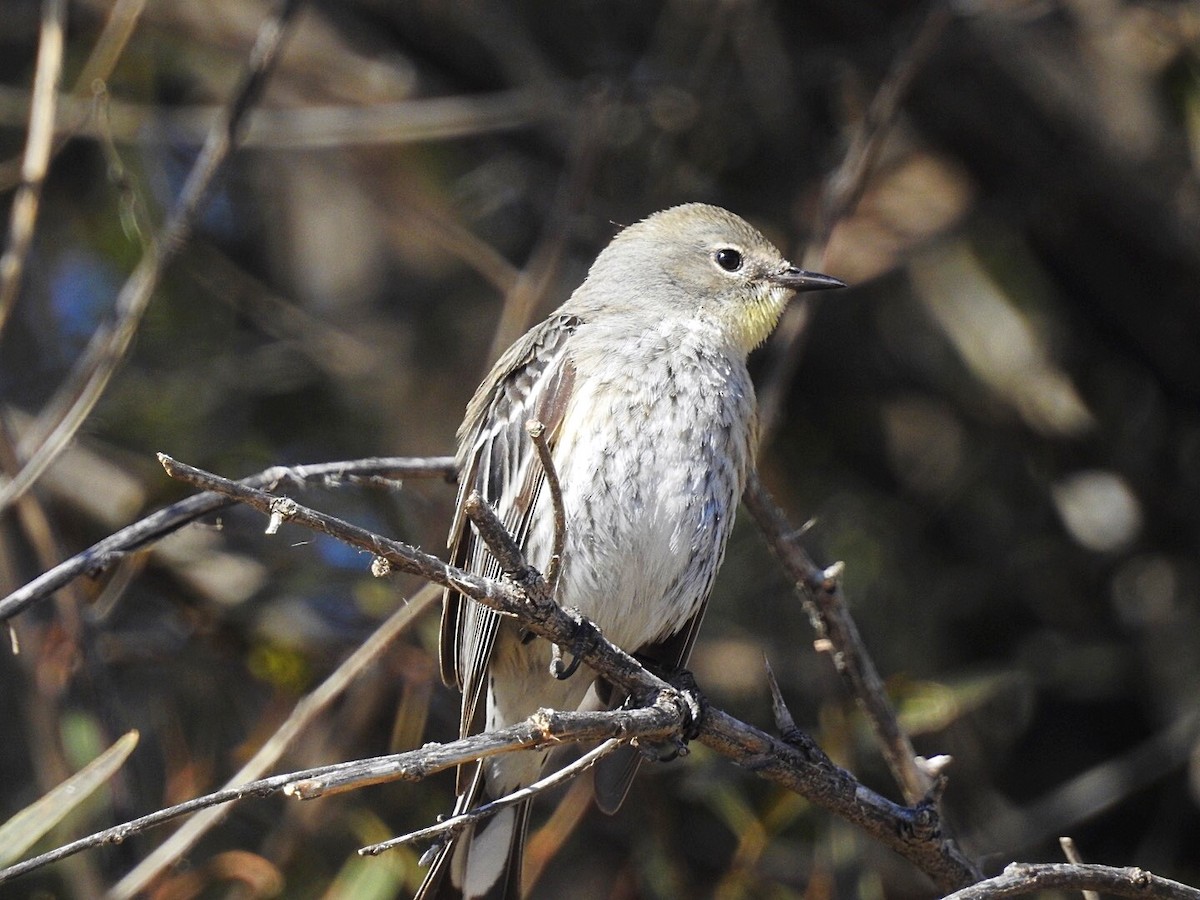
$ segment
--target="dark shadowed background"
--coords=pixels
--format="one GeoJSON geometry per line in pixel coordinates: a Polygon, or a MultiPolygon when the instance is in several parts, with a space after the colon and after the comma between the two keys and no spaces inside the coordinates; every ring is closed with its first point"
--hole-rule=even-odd
{"type": "MultiPolygon", "coordinates": [[[[270,466],[380,455],[449,454],[464,404],[500,348],[566,297],[617,228],[679,201],[714,201],[752,220],[792,258],[853,285],[815,301],[804,334],[753,359],[770,425],[759,468],[820,562],[844,561],[850,606],[920,752],[953,754],[946,814],[963,847],[992,872],[1011,860],[1061,860],[1057,836],[1072,834],[1085,858],[1200,883],[1200,7],[1193,3],[975,0],[940,9],[903,2],[392,2],[311,2],[301,13],[239,153],[140,322],[136,342],[76,438],[21,506],[0,513],[0,594],[186,491],[163,475],[155,451],[237,478],[270,466]]],[[[78,582],[16,619],[21,655],[0,654],[0,821],[19,810],[132,727],[142,741],[121,774],[43,848],[215,788],[255,751],[294,706],[418,585],[370,577],[367,557],[291,526],[267,538],[261,517],[239,509],[182,532],[104,576],[78,582]]],[[[180,188],[216,108],[228,99],[269,5],[245,0],[124,2],[133,26],[102,91],[79,80],[114,4],[69,3],[61,124],[71,130],[52,160],[19,299],[0,336],[0,414],[18,440],[56,397],[180,188]]],[[[588,814],[544,872],[540,897],[930,897],[933,888],[908,865],[823,813],[703,750],[644,774],[618,817],[588,814]]],[[[158,885],[156,896],[402,897],[420,879],[411,850],[362,861],[355,848],[430,823],[453,803],[450,777],[313,801],[246,800],[158,885]]],[[[693,661],[700,686],[729,713],[770,728],[765,653],[795,714],[837,761],[889,796],[900,796],[785,580],[743,515],[693,661]]],[[[454,736],[458,700],[436,680],[436,616],[430,614],[300,739],[277,770],[384,753],[454,736]]],[[[436,552],[443,547],[454,489],[437,481],[408,481],[402,491],[309,491],[304,501],[436,552]]],[[[25,141],[41,4],[8,0],[0,8],[0,178],[6,224],[25,141]]],[[[97,897],[165,836],[157,830],[0,888],[4,896],[97,897]]]]}

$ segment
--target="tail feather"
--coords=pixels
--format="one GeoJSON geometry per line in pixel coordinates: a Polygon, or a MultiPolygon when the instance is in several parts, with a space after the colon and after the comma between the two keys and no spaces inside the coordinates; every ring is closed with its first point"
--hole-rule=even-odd
{"type": "Polygon", "coordinates": [[[464,831],[439,852],[416,895],[415,900],[518,900],[521,896],[521,878],[523,855],[529,812],[529,803],[525,802],[508,808],[464,831]]]}

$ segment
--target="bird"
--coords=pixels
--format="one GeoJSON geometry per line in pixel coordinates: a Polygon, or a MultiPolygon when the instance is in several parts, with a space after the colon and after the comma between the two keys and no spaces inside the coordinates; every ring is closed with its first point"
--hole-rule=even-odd
{"type": "MultiPolygon", "coordinates": [[[[795,267],[746,220],[716,205],[690,203],[659,211],[617,232],[566,302],[517,340],[497,361],[470,401],[458,433],[459,493],[448,542],[450,562],[472,572],[499,579],[501,571],[463,513],[464,500],[476,490],[491,504],[532,565],[544,571],[555,546],[555,518],[546,476],[526,423],[540,422],[560,488],[565,525],[555,584],[555,601],[586,616],[616,645],[672,672],[687,664],[757,448],[756,404],[747,355],[768,337],[795,293],[845,287],[841,280],[795,267]]],[[[571,711],[595,702],[603,687],[585,666],[566,677],[551,675],[552,647],[477,602],[448,589],[443,598],[440,644],[441,677],[462,692],[460,726],[462,736],[521,722],[542,707],[571,711]]],[[[529,807],[526,800],[470,827],[440,847],[416,896],[420,900],[518,898],[529,807]]],[[[541,777],[548,752],[524,749],[460,768],[455,814],[520,789],[541,777]]],[[[599,804],[609,812],[619,805],[632,778],[633,764],[599,804]]]]}

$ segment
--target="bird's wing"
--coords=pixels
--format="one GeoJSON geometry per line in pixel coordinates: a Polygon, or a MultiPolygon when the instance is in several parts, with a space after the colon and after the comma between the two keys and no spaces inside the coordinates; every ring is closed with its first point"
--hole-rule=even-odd
{"type": "MultiPolygon", "coordinates": [[[[548,443],[553,446],[574,387],[574,370],[568,354],[569,340],[581,323],[578,317],[558,314],[532,329],[502,356],[469,405],[459,436],[460,480],[456,511],[449,537],[450,563],[492,579],[501,576],[498,564],[474,532],[461,507],[472,490],[479,490],[523,550],[544,476],[525,423],[535,418],[545,426],[548,443]]],[[[463,690],[461,728],[464,735],[472,731],[499,622],[499,614],[449,589],[445,591],[441,635],[441,668],[444,681],[463,690]]]]}

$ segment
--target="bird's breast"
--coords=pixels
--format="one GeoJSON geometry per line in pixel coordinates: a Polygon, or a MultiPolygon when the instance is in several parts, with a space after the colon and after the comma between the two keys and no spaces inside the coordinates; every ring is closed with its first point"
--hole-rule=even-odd
{"type": "MultiPolygon", "coordinates": [[[[592,618],[615,643],[630,650],[665,637],[682,627],[707,597],[722,557],[753,450],[754,391],[741,358],[681,340],[671,346],[628,346],[604,359],[577,358],[574,392],[560,430],[554,454],[567,512],[567,532],[559,602],[592,618]]],[[[531,561],[544,567],[554,534],[548,496],[543,491],[529,543],[531,561]]]]}

